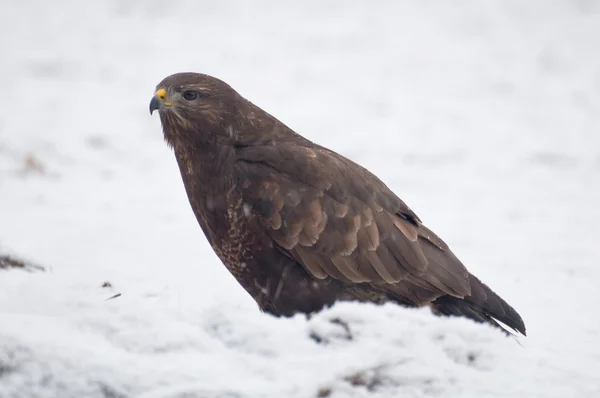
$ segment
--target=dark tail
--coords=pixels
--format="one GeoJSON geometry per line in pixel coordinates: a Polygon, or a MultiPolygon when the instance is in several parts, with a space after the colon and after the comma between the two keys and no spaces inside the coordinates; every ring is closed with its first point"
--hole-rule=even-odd
{"type": "Polygon", "coordinates": [[[444,315],[463,316],[479,322],[489,323],[497,327],[501,326],[495,321],[498,320],[514,330],[526,335],[526,330],[525,325],[521,317],[514,309],[487,286],[474,276],[470,274],[469,281],[471,288],[471,295],[462,299],[451,296],[444,296],[440,297],[430,304],[436,312],[444,315]]]}

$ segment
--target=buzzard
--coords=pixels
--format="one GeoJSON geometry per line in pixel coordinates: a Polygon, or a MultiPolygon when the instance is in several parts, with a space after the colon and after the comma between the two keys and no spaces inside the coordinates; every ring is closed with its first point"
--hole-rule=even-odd
{"type": "Polygon", "coordinates": [[[527,333],[524,322],[516,311],[486,285],[469,272],[440,238],[424,225],[416,214],[378,178],[366,169],[333,151],[309,141],[266,112],[244,98],[225,82],[205,74],[180,73],[169,76],[159,83],[150,104],[150,112],[159,111],[165,140],[173,149],[191,206],[204,233],[221,261],[264,311],[279,316],[316,312],[338,300],[354,300],[379,303],[392,302],[407,306],[430,306],[436,314],[463,316],[498,326],[498,321],[523,334],[527,333]]]}

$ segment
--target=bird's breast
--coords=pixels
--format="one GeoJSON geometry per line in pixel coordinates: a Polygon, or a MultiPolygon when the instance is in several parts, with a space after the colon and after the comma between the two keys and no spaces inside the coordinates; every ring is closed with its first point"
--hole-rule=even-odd
{"type": "Polygon", "coordinates": [[[248,231],[246,218],[244,213],[241,193],[235,189],[235,182],[231,170],[228,153],[219,154],[224,151],[220,148],[211,148],[209,153],[185,150],[181,148],[175,147],[175,153],[186,191],[190,204],[201,227],[214,251],[230,271],[236,276],[244,270],[244,264],[252,257],[248,245],[251,237],[248,231]]]}
{"type": "Polygon", "coordinates": [[[248,222],[244,212],[242,198],[233,191],[229,193],[225,203],[225,207],[218,210],[219,214],[215,214],[214,218],[219,224],[211,228],[213,237],[210,242],[213,249],[217,255],[233,275],[237,277],[241,276],[249,271],[248,266],[253,260],[252,248],[253,246],[253,237],[248,227],[248,222]]]}

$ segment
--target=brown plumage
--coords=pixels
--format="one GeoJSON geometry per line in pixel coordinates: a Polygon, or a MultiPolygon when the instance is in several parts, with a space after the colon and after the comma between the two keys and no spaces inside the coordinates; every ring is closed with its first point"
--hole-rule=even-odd
{"type": "Polygon", "coordinates": [[[283,316],[318,311],[338,300],[356,300],[380,303],[391,301],[410,306],[430,305],[436,313],[462,316],[496,325],[496,319],[525,335],[525,326],[519,314],[487,286],[471,275],[440,238],[423,225],[415,213],[381,181],[369,171],[335,152],[307,140],[264,111],[242,97],[226,83],[207,75],[192,73],[180,73],[168,77],[159,84],[150,105],[150,111],[159,110],[165,139],[174,150],[191,206],[206,237],[223,263],[264,311],[283,316]]]}

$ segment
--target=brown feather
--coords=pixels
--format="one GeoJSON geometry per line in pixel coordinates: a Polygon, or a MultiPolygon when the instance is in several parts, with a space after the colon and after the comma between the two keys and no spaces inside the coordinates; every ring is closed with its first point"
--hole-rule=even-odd
{"type": "Polygon", "coordinates": [[[263,310],[279,315],[292,315],[297,312],[314,312],[339,300],[359,300],[380,303],[391,300],[404,305],[430,305],[440,314],[467,316],[474,320],[495,324],[494,318],[523,333],[526,328],[517,312],[490,289],[469,273],[441,239],[421,223],[417,215],[380,180],[366,169],[339,154],[310,142],[258,107],[246,100],[224,82],[204,74],[183,73],[167,77],[156,87],[166,91],[166,101],[153,99],[150,110],[159,109],[165,140],[174,150],[191,206],[203,231],[220,259],[263,310]],[[187,89],[199,93],[197,100],[185,100],[181,94],[187,89]]]}

